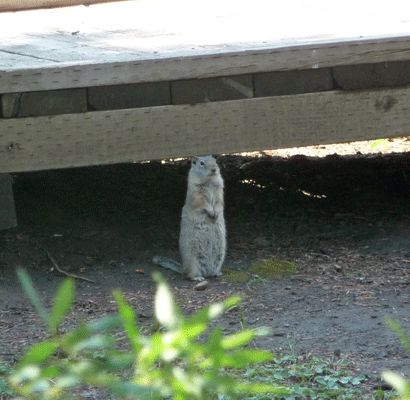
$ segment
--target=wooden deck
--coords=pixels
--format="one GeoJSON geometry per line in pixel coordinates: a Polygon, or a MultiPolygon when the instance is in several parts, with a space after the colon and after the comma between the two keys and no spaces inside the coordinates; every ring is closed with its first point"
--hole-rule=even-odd
{"type": "Polygon", "coordinates": [[[327,1],[289,1],[280,7],[269,1],[210,1],[201,3],[185,0],[138,0],[108,4],[0,14],[0,94],[1,106],[0,129],[0,172],[15,172],[187,156],[197,154],[236,152],[409,135],[410,79],[410,3],[395,2],[367,5],[331,4],[327,1]]]}

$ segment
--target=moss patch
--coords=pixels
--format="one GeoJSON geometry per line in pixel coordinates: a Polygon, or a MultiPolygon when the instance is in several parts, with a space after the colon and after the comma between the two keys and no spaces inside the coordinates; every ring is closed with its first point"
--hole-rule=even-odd
{"type": "Polygon", "coordinates": [[[249,270],[252,274],[256,274],[262,277],[267,278],[279,279],[284,277],[292,273],[296,272],[296,268],[293,263],[277,260],[267,259],[263,259],[265,260],[260,260],[254,264],[250,266],[249,270]]]}
{"type": "Polygon", "coordinates": [[[262,259],[251,265],[247,271],[227,271],[220,279],[221,281],[233,283],[251,280],[253,276],[262,277],[260,278],[280,279],[285,277],[292,273],[297,272],[295,265],[292,263],[279,260],[267,259],[262,259]]]}
{"type": "Polygon", "coordinates": [[[250,273],[249,272],[239,271],[230,271],[226,273],[220,278],[220,279],[226,282],[234,283],[243,281],[247,281],[250,277],[250,273]]]}

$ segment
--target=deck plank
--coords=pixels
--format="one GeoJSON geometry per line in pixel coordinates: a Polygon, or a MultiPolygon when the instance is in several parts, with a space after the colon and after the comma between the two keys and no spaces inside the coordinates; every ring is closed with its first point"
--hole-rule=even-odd
{"type": "Polygon", "coordinates": [[[410,59],[410,5],[401,3],[396,9],[393,4],[372,5],[371,13],[366,5],[356,4],[354,14],[347,5],[341,8],[324,0],[305,3],[299,0],[290,1],[278,7],[265,0],[255,0],[251,2],[227,0],[223,1],[210,0],[206,4],[184,0],[140,0],[76,7],[0,14],[0,93],[88,86],[93,84],[134,83],[145,81],[187,79],[268,71],[314,68],[372,62],[380,62],[410,59]],[[56,80],[53,75],[58,68],[61,79],[56,80]],[[79,65],[82,76],[74,72],[79,65]],[[43,79],[31,78],[41,75],[43,70],[43,79]]]}

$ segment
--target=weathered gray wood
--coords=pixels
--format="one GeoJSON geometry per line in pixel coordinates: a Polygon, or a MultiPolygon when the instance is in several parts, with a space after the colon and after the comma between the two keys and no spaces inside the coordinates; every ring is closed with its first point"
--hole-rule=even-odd
{"type": "Polygon", "coordinates": [[[340,66],[333,68],[333,77],[338,87],[347,90],[355,90],[373,88],[379,87],[406,86],[410,83],[410,61],[401,61],[399,62],[388,62],[372,64],[352,65],[340,66]]]}
{"type": "Polygon", "coordinates": [[[253,90],[252,75],[237,75],[239,76],[217,78],[185,80],[171,82],[172,102],[174,104],[192,104],[212,101],[233,100],[248,98],[253,98],[253,90]]]}
{"type": "Polygon", "coordinates": [[[8,93],[6,94],[0,94],[0,102],[1,106],[0,111],[0,115],[4,118],[12,118],[16,117],[19,109],[19,102],[21,97],[21,93],[8,93]]]}
{"type": "Polygon", "coordinates": [[[108,86],[103,86],[88,88],[88,105],[90,110],[99,110],[97,111],[108,110],[135,108],[152,106],[167,105],[171,104],[170,84],[167,82],[153,82],[151,83],[141,83],[135,84],[108,86]]]}
{"type": "Polygon", "coordinates": [[[350,7],[339,7],[338,3],[320,0],[314,2],[290,1],[277,4],[260,0],[250,2],[230,0],[209,0],[205,6],[200,2],[188,2],[184,0],[139,0],[81,7],[0,14],[0,93],[35,91],[108,85],[228,76],[264,72],[324,68],[335,66],[403,60],[410,60],[410,7],[392,7],[389,3],[373,3],[370,12],[368,6],[359,2],[352,13],[350,7]]]}
{"type": "Polygon", "coordinates": [[[300,95],[271,97],[186,105],[97,112],[32,118],[0,120],[0,171],[6,172],[35,170],[125,162],[202,154],[270,149],[319,144],[409,135],[408,110],[410,106],[410,89],[406,88],[351,93],[331,91],[300,95]]]}
{"type": "Polygon", "coordinates": [[[46,91],[23,93],[19,99],[19,104],[17,113],[17,117],[26,117],[33,116],[52,115],[72,113],[79,113],[87,111],[87,94],[85,88],[79,89],[68,89],[52,91],[46,91]]]}
{"type": "Polygon", "coordinates": [[[1,66],[1,49],[0,52],[0,93],[49,90],[119,84],[216,77],[274,71],[287,71],[366,63],[405,60],[410,60],[410,35],[409,37],[392,39],[382,38],[348,42],[324,43],[269,49],[265,48],[239,52],[230,52],[200,55],[199,51],[190,51],[182,49],[164,54],[142,54],[130,61],[132,57],[128,54],[103,54],[87,62],[83,59],[77,61],[49,63],[47,66],[43,60],[25,69],[24,64],[14,63],[14,68],[1,66]],[[165,54],[171,58],[164,58],[165,54]]]}
{"type": "Polygon", "coordinates": [[[86,4],[95,4],[100,3],[120,1],[125,1],[123,0],[35,0],[37,1],[29,0],[3,0],[0,4],[0,12],[33,9],[40,8],[63,7],[79,5],[86,4]]]}
{"type": "Polygon", "coordinates": [[[284,71],[279,71],[255,74],[254,79],[254,83],[255,97],[275,96],[308,93],[321,91],[332,90],[333,86],[331,69],[327,68],[323,69],[319,69],[284,71]]]}
{"type": "Polygon", "coordinates": [[[17,226],[17,222],[15,210],[14,203],[12,188],[12,183],[13,181],[10,175],[6,174],[0,174],[0,230],[5,229],[11,228],[17,226]]]}

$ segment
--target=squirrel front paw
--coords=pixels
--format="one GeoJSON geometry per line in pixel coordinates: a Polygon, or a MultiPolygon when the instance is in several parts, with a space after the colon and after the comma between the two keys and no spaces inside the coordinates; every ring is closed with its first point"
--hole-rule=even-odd
{"type": "Polygon", "coordinates": [[[206,210],[205,208],[204,212],[208,218],[214,222],[215,222],[218,217],[218,214],[213,210],[206,210]]]}

